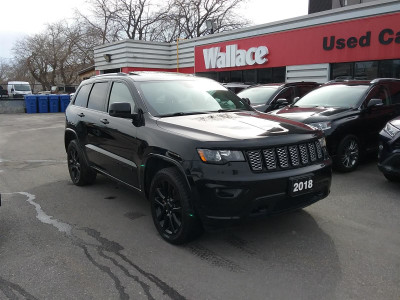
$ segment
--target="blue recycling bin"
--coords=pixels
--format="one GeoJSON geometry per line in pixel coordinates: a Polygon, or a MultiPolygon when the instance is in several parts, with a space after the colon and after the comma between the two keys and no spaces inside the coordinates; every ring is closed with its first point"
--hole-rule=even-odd
{"type": "Polygon", "coordinates": [[[59,95],[60,103],[60,110],[61,112],[65,112],[66,109],[70,102],[70,95],[68,94],[61,94],[63,95],[59,95]]]}
{"type": "Polygon", "coordinates": [[[38,109],[39,113],[48,113],[49,111],[49,104],[48,95],[39,95],[37,96],[38,102],[38,109]]]}
{"type": "Polygon", "coordinates": [[[38,111],[37,95],[25,95],[26,113],[32,114],[33,113],[37,113],[38,111]]]}
{"type": "Polygon", "coordinates": [[[59,112],[60,110],[60,104],[59,95],[50,95],[49,98],[49,111],[52,113],[59,112]]]}

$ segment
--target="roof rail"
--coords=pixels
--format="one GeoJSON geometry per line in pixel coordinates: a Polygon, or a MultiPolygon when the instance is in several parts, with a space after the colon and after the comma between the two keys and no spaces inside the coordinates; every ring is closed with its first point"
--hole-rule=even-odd
{"type": "Polygon", "coordinates": [[[375,83],[387,81],[399,81],[400,79],[396,78],[375,78],[377,79],[373,79],[371,82],[371,83],[375,83]]]}
{"type": "Polygon", "coordinates": [[[110,73],[95,75],[89,78],[107,77],[108,76],[127,76],[129,75],[123,72],[119,72],[117,73],[110,73]]]}

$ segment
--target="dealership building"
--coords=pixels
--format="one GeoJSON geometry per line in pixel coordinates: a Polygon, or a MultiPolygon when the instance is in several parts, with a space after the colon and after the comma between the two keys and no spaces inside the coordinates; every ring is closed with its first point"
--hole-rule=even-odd
{"type": "MultiPolygon", "coordinates": [[[[188,73],[215,79],[221,82],[247,82],[256,83],[310,81],[323,82],[334,79],[372,79],[380,77],[400,77],[400,0],[360,1],[356,4],[337,8],[329,2],[328,10],[317,12],[310,11],[308,15],[281,21],[259,25],[187,40],[181,40],[171,43],[165,43],[131,40],[125,40],[99,46],[94,49],[96,74],[115,72],[150,71],[162,71],[188,73]]],[[[330,1],[310,1],[309,11],[317,2],[319,6],[330,1]]]]}

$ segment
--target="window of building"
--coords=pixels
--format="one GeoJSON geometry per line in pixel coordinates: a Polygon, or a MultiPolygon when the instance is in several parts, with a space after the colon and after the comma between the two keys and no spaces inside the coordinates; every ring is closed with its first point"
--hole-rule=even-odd
{"type": "Polygon", "coordinates": [[[76,95],[74,104],[81,107],[87,107],[88,98],[92,85],[93,84],[88,84],[83,86],[82,86],[78,92],[78,94],[76,95]]]}
{"type": "Polygon", "coordinates": [[[228,71],[224,72],[218,72],[218,80],[219,82],[226,83],[231,82],[230,73],[231,72],[228,71]]]}
{"type": "Polygon", "coordinates": [[[273,68],[272,73],[273,74],[272,81],[274,83],[281,83],[285,82],[286,72],[286,67],[276,67],[278,68],[273,68]]]}
{"type": "Polygon", "coordinates": [[[230,77],[230,81],[233,82],[242,82],[242,71],[231,71],[230,77]]]}
{"type": "Polygon", "coordinates": [[[215,80],[219,79],[217,77],[217,72],[203,72],[201,73],[196,73],[196,76],[208,78],[215,80]]]}
{"type": "Polygon", "coordinates": [[[257,72],[257,82],[260,83],[271,83],[272,81],[272,68],[268,68],[270,69],[258,69],[257,72]]]}
{"type": "Polygon", "coordinates": [[[400,60],[383,60],[385,61],[380,61],[379,66],[378,77],[381,78],[400,78],[400,60]]]}
{"type": "Polygon", "coordinates": [[[360,62],[355,62],[341,63],[331,64],[331,79],[349,79],[368,80],[372,80],[376,78],[400,78],[400,59],[395,60],[370,61],[360,62]]]}
{"type": "Polygon", "coordinates": [[[95,83],[90,94],[88,104],[88,108],[99,111],[106,111],[105,105],[107,92],[108,88],[108,82],[98,82],[100,83],[95,83]]]}
{"type": "Polygon", "coordinates": [[[354,67],[354,79],[359,80],[371,80],[377,78],[378,74],[378,61],[367,61],[365,62],[355,62],[354,67]]]}
{"type": "Polygon", "coordinates": [[[256,70],[244,70],[243,73],[243,82],[248,83],[255,83],[257,82],[256,77],[257,75],[256,70]]]}
{"type": "Polygon", "coordinates": [[[332,64],[331,67],[331,78],[335,80],[340,79],[353,79],[353,75],[354,63],[338,63],[336,64],[332,64]]]}

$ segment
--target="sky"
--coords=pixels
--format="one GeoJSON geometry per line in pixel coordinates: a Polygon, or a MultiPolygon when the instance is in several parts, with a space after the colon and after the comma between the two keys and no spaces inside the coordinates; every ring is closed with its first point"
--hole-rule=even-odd
{"type": "MultiPolygon", "coordinates": [[[[32,35],[40,32],[44,30],[46,24],[56,22],[65,19],[73,19],[76,7],[83,12],[87,11],[86,1],[78,0],[15,0],[4,0],[1,4],[0,31],[0,59],[9,59],[13,57],[12,49],[16,41],[27,35],[32,35]]],[[[239,14],[243,13],[243,17],[252,21],[254,25],[262,24],[291,18],[307,14],[308,10],[308,0],[248,0],[246,5],[244,5],[238,10],[239,14]]]]}

